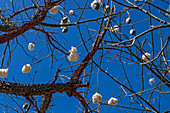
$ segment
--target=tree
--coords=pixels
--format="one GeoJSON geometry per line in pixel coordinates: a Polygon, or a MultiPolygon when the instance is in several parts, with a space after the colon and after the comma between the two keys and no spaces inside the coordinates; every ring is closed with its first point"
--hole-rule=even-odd
{"type": "Polygon", "coordinates": [[[169,19],[170,11],[169,13],[170,4],[168,1],[148,0],[104,0],[88,0],[84,1],[80,0],[46,0],[42,1],[38,0],[12,0],[8,1],[2,1],[0,17],[1,21],[0,28],[0,46],[1,50],[0,89],[2,99],[0,103],[1,109],[5,112],[36,112],[40,113],[51,112],[83,112],[87,113],[94,112],[103,112],[101,113],[112,112],[163,112],[168,113],[170,107],[169,102],[170,75],[169,58],[169,41],[170,37],[169,33],[170,27],[169,19]]]}

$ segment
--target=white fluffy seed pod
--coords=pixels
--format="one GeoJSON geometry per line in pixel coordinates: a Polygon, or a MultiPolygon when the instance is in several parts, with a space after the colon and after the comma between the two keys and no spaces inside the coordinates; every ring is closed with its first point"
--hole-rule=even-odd
{"type": "Polygon", "coordinates": [[[65,17],[63,17],[61,21],[61,24],[67,24],[68,23],[69,25],[69,20],[67,16],[65,17]]]}
{"type": "Polygon", "coordinates": [[[149,80],[149,84],[152,85],[152,83],[156,83],[155,82],[154,78],[150,78],[149,80]]]}
{"type": "Polygon", "coordinates": [[[72,46],[71,49],[70,51],[69,49],[70,55],[68,57],[69,60],[72,61],[78,61],[79,59],[79,55],[77,53],[77,49],[76,48],[72,46]]]}
{"type": "Polygon", "coordinates": [[[105,5],[104,10],[105,12],[109,13],[110,11],[110,7],[107,5],[105,5]]]}
{"type": "Polygon", "coordinates": [[[50,9],[50,13],[52,14],[56,14],[58,11],[58,6],[54,6],[54,7],[50,9]]]}
{"type": "Polygon", "coordinates": [[[135,29],[131,29],[130,31],[130,35],[135,35],[136,33],[135,29]]]}
{"type": "Polygon", "coordinates": [[[71,53],[76,53],[77,51],[77,49],[76,48],[72,46],[71,48],[72,49],[68,51],[71,53]]]}
{"type": "MultiPolygon", "coordinates": [[[[66,16],[65,18],[64,16],[60,23],[60,25],[63,25],[71,23],[70,22],[69,18],[66,16]]],[[[60,28],[69,27],[67,26],[63,26],[60,28]]]]}
{"type": "Polygon", "coordinates": [[[8,68],[6,69],[0,69],[0,77],[2,78],[6,78],[7,76],[8,68]]]}
{"type": "Polygon", "coordinates": [[[36,46],[32,43],[29,43],[28,45],[28,49],[31,51],[33,51],[35,47],[36,46]]]}
{"type": "Polygon", "coordinates": [[[92,43],[92,47],[94,47],[95,43],[92,43]]]}
{"type": "Polygon", "coordinates": [[[119,31],[119,29],[118,25],[114,25],[114,31],[117,32],[119,31]]]}
{"type": "Polygon", "coordinates": [[[78,61],[79,59],[79,55],[76,53],[72,54],[72,52],[68,57],[69,60],[72,61],[78,61]]]}
{"type": "Polygon", "coordinates": [[[98,10],[102,3],[101,0],[94,0],[91,4],[91,8],[94,9],[98,10]]]}
{"type": "Polygon", "coordinates": [[[94,104],[98,104],[102,101],[102,97],[101,94],[100,94],[96,92],[92,97],[92,100],[94,104]]]}
{"type": "Polygon", "coordinates": [[[25,73],[29,73],[31,70],[31,65],[29,64],[27,64],[22,67],[22,72],[25,73]]]}
{"type": "Polygon", "coordinates": [[[101,7],[102,4],[102,1],[100,0],[93,0],[99,3],[101,7]]]}
{"type": "Polygon", "coordinates": [[[118,25],[114,25],[114,27],[111,27],[110,30],[111,32],[115,32],[113,31],[118,32],[119,30],[119,29],[118,25]]]}
{"type": "Polygon", "coordinates": [[[70,10],[69,13],[71,16],[74,16],[74,11],[72,10],[70,10]]]}
{"type": "Polygon", "coordinates": [[[68,31],[68,27],[63,27],[62,32],[63,33],[67,33],[68,31]]]}
{"type": "Polygon", "coordinates": [[[25,103],[23,105],[23,109],[27,109],[28,105],[29,104],[25,103]]]}
{"type": "Polygon", "coordinates": [[[111,97],[108,102],[109,105],[113,106],[117,105],[118,101],[116,98],[111,97]]]}
{"type": "Polygon", "coordinates": [[[126,19],[126,23],[129,24],[131,23],[131,18],[129,17],[127,18],[126,19]]]}
{"type": "Polygon", "coordinates": [[[150,60],[151,55],[148,53],[146,53],[142,55],[142,60],[146,61],[146,62],[150,60]]]}

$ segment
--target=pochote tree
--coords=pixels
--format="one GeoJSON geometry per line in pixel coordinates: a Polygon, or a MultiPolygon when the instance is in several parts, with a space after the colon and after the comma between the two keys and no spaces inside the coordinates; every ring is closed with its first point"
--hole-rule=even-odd
{"type": "Polygon", "coordinates": [[[36,112],[40,113],[51,112],[86,112],[84,113],[99,112],[105,113],[112,112],[155,112],[153,113],[163,112],[167,113],[170,112],[169,96],[170,80],[169,54],[170,25],[169,21],[170,15],[170,2],[165,0],[91,0],[36,0],[11,0],[9,1],[1,1],[0,20],[0,49],[1,56],[0,83],[0,90],[1,94],[0,109],[6,112],[36,112]]]}

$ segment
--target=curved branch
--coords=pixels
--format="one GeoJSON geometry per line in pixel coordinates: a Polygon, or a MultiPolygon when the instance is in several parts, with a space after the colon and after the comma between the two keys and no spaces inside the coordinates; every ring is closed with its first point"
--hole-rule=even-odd
{"type": "Polygon", "coordinates": [[[40,107],[40,111],[39,109],[40,113],[45,113],[45,112],[48,108],[51,101],[52,95],[51,94],[49,95],[44,95],[44,98],[40,107]]]}
{"type": "Polygon", "coordinates": [[[131,5],[131,6],[126,5],[119,2],[115,0],[112,0],[115,2],[121,5],[126,7],[131,8],[137,9],[148,15],[158,21],[164,24],[169,24],[167,22],[161,19],[150,13],[143,9],[132,3],[127,0],[125,0],[127,3],[131,5]]]}
{"type": "Polygon", "coordinates": [[[79,91],[76,91],[72,94],[82,103],[83,107],[84,105],[85,113],[89,113],[88,109],[90,109],[83,96],[79,93],[77,92],[79,91]]]}
{"type": "Polygon", "coordinates": [[[18,27],[15,29],[11,31],[10,31],[7,33],[0,36],[0,44],[1,44],[13,39],[18,36],[30,29],[35,26],[39,24],[39,22],[43,21],[45,18],[49,7],[53,4],[53,5],[55,4],[59,4],[63,1],[65,0],[58,0],[52,3],[48,2],[43,8],[44,9],[39,10],[34,16],[32,19],[33,20],[27,23],[22,25],[23,26],[18,27]]]}

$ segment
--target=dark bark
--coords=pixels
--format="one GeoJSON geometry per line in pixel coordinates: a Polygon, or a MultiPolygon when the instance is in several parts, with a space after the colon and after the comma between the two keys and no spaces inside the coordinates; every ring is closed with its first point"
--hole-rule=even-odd
{"type": "Polygon", "coordinates": [[[78,81],[62,83],[50,84],[21,84],[8,82],[2,81],[0,81],[0,93],[13,94],[17,96],[25,96],[42,95],[50,95],[57,92],[61,93],[65,92],[71,94],[72,92],[73,91],[80,87],[85,87],[88,85],[86,84],[81,83],[83,82],[78,81]]]}

